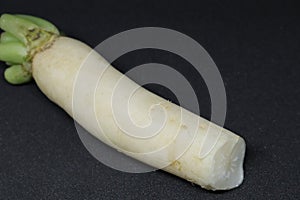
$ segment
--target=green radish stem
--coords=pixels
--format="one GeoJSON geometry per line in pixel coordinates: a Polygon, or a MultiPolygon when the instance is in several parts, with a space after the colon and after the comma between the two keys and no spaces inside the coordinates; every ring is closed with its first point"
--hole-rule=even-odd
{"type": "Polygon", "coordinates": [[[16,37],[22,42],[27,45],[28,43],[28,35],[31,39],[33,36],[31,35],[35,35],[38,33],[36,33],[39,29],[39,27],[35,24],[30,21],[26,20],[16,16],[8,14],[3,14],[0,19],[0,26],[3,30],[12,34],[16,37]]]}
{"type": "Polygon", "coordinates": [[[19,41],[16,37],[11,34],[7,32],[3,32],[1,35],[0,39],[0,43],[16,42],[20,42],[19,41]]]}
{"type": "Polygon", "coordinates": [[[0,60],[6,62],[7,65],[11,65],[12,66],[5,71],[5,78],[9,83],[14,84],[18,84],[27,83],[31,78],[31,63],[34,56],[37,53],[44,50],[46,48],[59,36],[59,32],[57,28],[51,23],[43,19],[27,15],[19,15],[3,14],[0,18],[0,28],[6,31],[1,34],[0,43],[0,60]]]}
{"type": "Polygon", "coordinates": [[[41,28],[47,31],[52,33],[59,34],[59,30],[51,23],[43,19],[28,15],[15,15],[26,20],[28,20],[34,23],[40,27],[41,28]]]}
{"type": "Polygon", "coordinates": [[[16,65],[17,65],[17,63],[9,62],[5,62],[5,64],[9,66],[16,65]]]}
{"type": "Polygon", "coordinates": [[[13,65],[5,70],[4,75],[5,79],[9,81],[12,84],[16,84],[14,85],[26,83],[30,81],[31,81],[32,77],[31,73],[26,70],[24,66],[20,65],[13,65]]]}
{"type": "Polygon", "coordinates": [[[25,46],[22,43],[18,42],[10,42],[8,43],[0,43],[0,60],[7,62],[17,63],[21,64],[21,63],[25,62],[27,54],[27,50],[25,46]]]}

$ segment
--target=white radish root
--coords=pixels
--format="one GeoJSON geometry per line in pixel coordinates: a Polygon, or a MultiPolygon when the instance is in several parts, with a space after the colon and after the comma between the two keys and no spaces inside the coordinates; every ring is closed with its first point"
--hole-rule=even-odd
{"type": "MultiPolygon", "coordinates": [[[[149,114],[153,116],[165,115],[165,122],[163,127],[155,136],[145,139],[130,136],[126,131],[131,129],[121,123],[117,123],[114,114],[123,112],[119,106],[111,106],[114,96],[123,95],[127,97],[137,85],[128,78],[124,78],[122,74],[115,69],[103,58],[82,42],[66,37],[58,37],[49,48],[35,55],[32,64],[32,71],[33,77],[39,87],[46,96],[61,107],[83,127],[100,140],[124,153],[145,163],[164,170],[197,184],[204,188],[214,190],[225,190],[235,188],[243,182],[243,163],[245,151],[245,142],[241,137],[206,120],[140,87],[131,97],[129,104],[129,114],[133,122],[139,125],[160,124],[159,117],[149,118],[149,114]],[[220,132],[220,136],[204,158],[200,157],[201,146],[206,134],[214,134],[220,132]],[[122,78],[122,90],[115,87],[122,78]],[[98,85],[93,84],[99,79],[98,85]],[[84,63],[86,70],[81,67],[84,63]]],[[[120,122],[128,120],[123,116],[116,116],[120,122]]],[[[134,131],[133,135],[139,134],[134,131]]]]}

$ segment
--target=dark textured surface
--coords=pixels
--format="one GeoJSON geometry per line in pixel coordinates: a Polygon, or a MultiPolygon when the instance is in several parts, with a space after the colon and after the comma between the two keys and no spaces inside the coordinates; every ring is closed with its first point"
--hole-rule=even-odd
{"type": "MultiPolygon", "coordinates": [[[[245,164],[245,179],[243,185],[233,191],[213,193],[206,191],[183,180],[161,171],[144,174],[127,174],[108,168],[93,158],[83,146],[76,132],[73,121],[59,108],[44,97],[34,83],[19,87],[8,85],[1,77],[0,87],[0,199],[300,199],[299,191],[300,177],[300,125],[299,87],[300,59],[300,7],[298,1],[283,1],[279,3],[272,1],[262,1],[232,2],[215,0],[197,4],[184,1],[180,3],[157,1],[146,2],[140,1],[111,1],[85,0],[80,3],[60,0],[38,2],[31,0],[21,1],[11,0],[0,2],[0,12],[32,14],[46,18],[53,22],[66,33],[93,46],[110,36],[128,29],[145,26],[158,26],[174,29],[193,37],[208,51],[218,66],[223,77],[227,92],[228,107],[225,127],[229,128],[244,137],[247,143],[247,154],[245,164]]],[[[203,116],[209,117],[209,97],[202,80],[189,71],[189,65],[172,55],[156,51],[143,51],[129,54],[116,61],[116,67],[123,72],[138,64],[153,61],[175,66],[180,64],[182,73],[188,76],[196,90],[203,97],[200,103],[203,116]]],[[[153,87],[152,90],[168,98],[172,98],[163,88],[153,87]]],[[[4,69],[5,64],[1,63],[0,75],[4,69]]]]}

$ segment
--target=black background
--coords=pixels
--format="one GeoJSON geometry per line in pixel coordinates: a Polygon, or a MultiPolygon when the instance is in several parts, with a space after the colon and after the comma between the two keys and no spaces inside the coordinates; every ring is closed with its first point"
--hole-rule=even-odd
{"type": "MultiPolygon", "coordinates": [[[[11,86],[0,78],[0,199],[219,199],[299,199],[300,171],[299,107],[300,93],[299,67],[300,61],[300,8],[299,1],[227,1],[215,0],[197,3],[188,1],[177,2],[151,1],[98,1],[94,0],[74,1],[54,0],[50,1],[16,0],[0,2],[0,13],[21,13],[35,15],[48,19],[54,23],[69,36],[80,39],[93,47],[108,37],[128,29],[147,26],[165,27],[179,31],[195,39],[207,50],[217,65],[223,78],[227,93],[228,108],[225,126],[244,137],[247,143],[247,152],[245,162],[245,179],[243,184],[235,190],[215,193],[204,190],[186,181],[161,171],[143,174],[129,174],[117,171],[105,166],[92,157],[82,144],[76,132],[72,119],[42,94],[34,83],[21,86],[11,86]]],[[[181,71],[190,81],[201,99],[200,104],[201,113],[206,119],[210,116],[208,92],[201,78],[194,73],[188,63],[172,54],[155,50],[142,50],[123,56],[115,62],[116,68],[124,72],[138,64],[154,61],[169,65],[181,71]]],[[[176,102],[175,98],[166,88],[149,85],[149,89],[176,102]]],[[[1,63],[0,75],[4,71],[5,65],[1,63]]]]}

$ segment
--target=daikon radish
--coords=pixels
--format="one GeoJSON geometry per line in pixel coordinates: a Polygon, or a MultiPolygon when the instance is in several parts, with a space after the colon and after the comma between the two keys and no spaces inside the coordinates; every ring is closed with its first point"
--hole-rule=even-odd
{"type": "Polygon", "coordinates": [[[0,43],[0,59],[11,66],[5,70],[5,79],[12,84],[22,84],[34,79],[41,91],[52,101],[61,107],[83,127],[98,139],[123,153],[154,167],[164,170],[199,185],[204,188],[212,190],[227,190],[239,186],[243,180],[243,163],[245,152],[245,142],[241,137],[211,122],[144,89],[112,67],[104,58],[87,45],[77,40],[67,37],[60,36],[59,32],[55,26],[45,20],[31,16],[3,14],[0,19],[0,26],[4,31],[1,36],[0,43]],[[88,67],[81,81],[79,75],[83,64],[88,67]],[[100,79],[97,86],[91,85],[92,81],[100,79]],[[128,113],[124,113],[123,105],[128,105],[128,113]],[[152,136],[150,127],[157,131],[152,136]],[[213,142],[207,139],[207,135],[212,137],[213,142]],[[200,156],[201,152],[206,152],[204,156],[200,156]],[[202,145],[204,140],[209,145],[202,145]],[[133,95],[131,91],[138,88],[133,95]],[[75,87],[80,88],[76,92],[75,87]],[[73,108],[76,103],[76,110],[73,108]],[[126,102],[130,96],[130,101],[126,102]]]}

